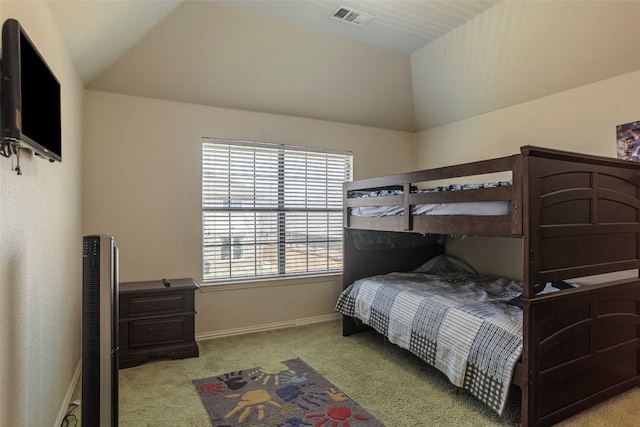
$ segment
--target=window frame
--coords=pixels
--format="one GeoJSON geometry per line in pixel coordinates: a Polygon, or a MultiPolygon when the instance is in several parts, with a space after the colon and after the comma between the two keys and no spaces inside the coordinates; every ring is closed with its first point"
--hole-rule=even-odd
{"type": "MultiPolygon", "coordinates": [[[[204,285],[220,285],[238,283],[273,281],[288,281],[294,279],[341,275],[344,267],[342,254],[343,240],[343,183],[353,179],[353,153],[348,151],[322,148],[205,137],[202,141],[201,207],[202,217],[202,275],[204,285]],[[253,205],[246,207],[238,206],[238,201],[232,198],[231,182],[234,178],[231,171],[233,167],[229,165],[227,199],[217,199],[221,206],[215,206],[216,200],[216,191],[207,194],[208,188],[214,188],[212,181],[207,181],[207,174],[214,175],[214,168],[206,162],[212,159],[211,154],[206,154],[207,145],[227,147],[230,154],[235,148],[246,151],[257,150],[271,150],[278,153],[278,187],[277,207],[258,207],[255,195],[259,186],[254,179],[254,196],[253,205]],[[257,266],[252,274],[234,274],[231,260],[237,252],[241,255],[246,246],[230,247],[224,252],[224,244],[216,245],[206,241],[211,237],[207,227],[207,215],[210,212],[228,213],[229,217],[227,228],[231,229],[232,213],[252,213],[256,215],[253,220],[253,231],[258,230],[257,213],[264,212],[275,213],[277,218],[277,273],[259,273],[257,266]],[[294,199],[304,194],[305,207],[287,207],[283,180],[287,169],[298,169],[297,164],[285,161],[286,156],[299,153],[306,158],[325,158],[325,175],[320,179],[332,192],[332,197],[326,197],[327,206],[322,208],[309,207],[310,199],[308,190],[301,192],[300,188],[294,187],[294,199]],[[286,248],[292,241],[287,239],[285,216],[292,213],[307,215],[307,227],[302,229],[308,246],[303,251],[307,264],[305,271],[288,271],[286,264],[286,248]],[[325,224],[327,231],[326,238],[319,240],[321,244],[326,244],[326,269],[309,269],[309,243],[315,240],[309,238],[311,228],[308,223],[309,215],[313,213],[322,215],[326,213],[327,217],[325,224]],[[217,266],[207,254],[209,248],[219,246],[221,257],[226,253],[229,260],[229,274],[218,277],[208,275],[207,264],[210,259],[215,269],[217,266]],[[331,253],[335,253],[336,246],[340,248],[339,268],[330,268],[331,253]],[[342,166],[329,168],[329,159],[338,164],[344,162],[342,166]],[[336,172],[340,178],[338,184],[335,178],[336,172]]],[[[254,247],[250,259],[256,264],[261,263],[254,232],[254,247]]],[[[309,181],[317,170],[307,169],[305,162],[304,181],[309,181]]],[[[234,239],[232,232],[228,230],[228,238],[234,239]]],[[[224,240],[224,233],[217,235],[224,240]]]]}

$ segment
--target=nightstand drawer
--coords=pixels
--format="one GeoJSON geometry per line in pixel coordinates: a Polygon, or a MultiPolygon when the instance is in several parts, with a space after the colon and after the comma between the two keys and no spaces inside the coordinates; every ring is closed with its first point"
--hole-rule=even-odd
{"type": "Polygon", "coordinates": [[[180,278],[176,279],[120,283],[119,294],[119,363],[121,369],[138,365],[153,357],[164,357],[178,359],[189,357],[198,357],[199,351],[195,338],[195,292],[199,287],[192,278],[180,278]]]}
{"type": "Polygon", "coordinates": [[[131,348],[153,344],[164,344],[180,342],[185,342],[187,336],[186,329],[188,318],[185,316],[178,317],[166,318],[159,320],[139,320],[130,322],[129,347],[131,348]]]}
{"type": "Polygon", "coordinates": [[[179,294],[175,294],[147,297],[133,297],[129,299],[129,315],[133,317],[138,316],[146,316],[156,314],[179,312],[185,311],[184,302],[185,294],[181,293],[179,294]]]}

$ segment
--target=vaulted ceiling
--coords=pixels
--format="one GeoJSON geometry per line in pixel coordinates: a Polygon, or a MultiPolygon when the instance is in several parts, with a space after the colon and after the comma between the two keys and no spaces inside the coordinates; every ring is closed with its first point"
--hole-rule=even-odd
{"type": "MultiPolygon", "coordinates": [[[[411,53],[457,27],[498,2],[498,0],[456,1],[378,0],[266,0],[203,0],[207,2],[247,11],[316,30],[402,52],[411,53]],[[374,19],[364,27],[342,23],[329,17],[342,5],[374,15],[374,19]]],[[[89,83],[109,65],[138,41],[141,37],[185,0],[96,0],[88,1],[66,0],[52,0],[50,5],[81,78],[85,83],[89,83]]]]}
{"type": "Polygon", "coordinates": [[[421,130],[474,116],[640,69],[640,46],[631,35],[636,32],[640,1],[477,1],[355,0],[349,1],[319,0],[278,1],[208,0],[49,0],[49,4],[81,78],[89,89],[206,105],[297,116],[408,131],[421,130]],[[373,20],[363,28],[329,18],[342,4],[374,16],[373,20]]]}

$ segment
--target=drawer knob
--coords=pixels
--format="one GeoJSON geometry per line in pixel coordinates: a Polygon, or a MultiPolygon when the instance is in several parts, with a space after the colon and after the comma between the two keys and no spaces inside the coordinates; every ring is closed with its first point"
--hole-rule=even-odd
{"type": "Polygon", "coordinates": [[[149,328],[148,331],[150,334],[155,335],[161,335],[169,331],[171,327],[167,326],[164,328],[160,328],[162,329],[157,330],[153,328],[149,328]]]}

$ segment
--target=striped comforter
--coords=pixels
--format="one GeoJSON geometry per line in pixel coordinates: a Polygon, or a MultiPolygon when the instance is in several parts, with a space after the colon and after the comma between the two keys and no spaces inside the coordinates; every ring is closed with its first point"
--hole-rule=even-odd
{"type": "Polygon", "coordinates": [[[358,280],[342,293],[335,309],[342,314],[358,318],[384,335],[393,343],[410,351],[445,374],[453,384],[469,391],[499,414],[503,411],[507,399],[514,367],[522,352],[522,311],[506,302],[522,292],[521,282],[481,274],[458,271],[444,256],[439,261],[411,273],[395,273],[358,280]]]}

